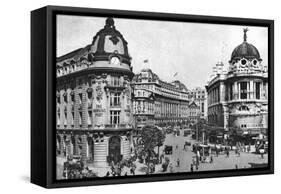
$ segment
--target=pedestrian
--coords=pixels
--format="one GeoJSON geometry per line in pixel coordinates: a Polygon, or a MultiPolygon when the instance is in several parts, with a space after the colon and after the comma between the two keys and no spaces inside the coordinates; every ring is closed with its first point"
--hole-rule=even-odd
{"type": "Polygon", "coordinates": [[[210,163],[213,163],[213,156],[211,156],[210,159],[210,163]]]}
{"type": "Polygon", "coordinates": [[[132,166],[130,169],[130,173],[133,175],[135,175],[133,168],[132,166]]]}
{"type": "Polygon", "coordinates": [[[240,150],[237,151],[238,157],[240,157],[240,150]]]}
{"type": "Polygon", "coordinates": [[[238,169],[238,165],[236,163],[235,165],[235,169],[238,169]]]}
{"type": "Polygon", "coordinates": [[[264,157],[264,149],[260,149],[261,159],[265,158],[264,157]]]}
{"type": "Polygon", "coordinates": [[[191,164],[190,167],[190,171],[193,172],[194,171],[193,166],[193,164],[191,164]]]}
{"type": "Polygon", "coordinates": [[[172,163],[170,163],[169,168],[170,173],[174,172],[173,171],[173,167],[172,163]]]}
{"type": "Polygon", "coordinates": [[[180,167],[180,159],[178,157],[177,162],[177,167],[180,167]]]}
{"type": "Polygon", "coordinates": [[[229,157],[229,150],[227,148],[226,153],[228,159],[229,157]]]}
{"type": "Polygon", "coordinates": [[[114,169],[114,165],[111,165],[111,171],[113,172],[115,168],[114,169]]]}
{"type": "Polygon", "coordinates": [[[219,152],[217,146],[215,150],[216,154],[216,157],[218,157],[219,152]]]}

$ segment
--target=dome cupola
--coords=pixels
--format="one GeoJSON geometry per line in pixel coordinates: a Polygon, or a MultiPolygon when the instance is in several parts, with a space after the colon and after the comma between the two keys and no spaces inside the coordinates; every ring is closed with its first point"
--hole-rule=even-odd
{"type": "Polygon", "coordinates": [[[129,65],[131,64],[131,57],[129,56],[127,44],[128,44],[126,40],[125,40],[123,36],[115,27],[113,18],[107,18],[105,24],[104,28],[99,31],[93,38],[90,51],[91,52],[93,57],[92,58],[93,61],[110,61],[112,57],[113,58],[118,58],[118,60],[122,63],[129,65]]]}
{"type": "Polygon", "coordinates": [[[243,43],[239,45],[233,50],[230,61],[229,62],[230,64],[229,73],[235,72],[238,73],[251,73],[260,72],[263,70],[262,61],[258,49],[253,45],[247,42],[247,34],[248,28],[243,29],[243,33],[244,31],[243,43]]]}
{"type": "Polygon", "coordinates": [[[244,58],[244,59],[248,60],[252,60],[257,59],[255,60],[261,61],[260,55],[258,49],[253,45],[247,42],[247,34],[248,28],[244,28],[246,29],[243,29],[244,33],[244,39],[243,43],[239,45],[234,49],[232,53],[230,62],[235,62],[244,58]]]}

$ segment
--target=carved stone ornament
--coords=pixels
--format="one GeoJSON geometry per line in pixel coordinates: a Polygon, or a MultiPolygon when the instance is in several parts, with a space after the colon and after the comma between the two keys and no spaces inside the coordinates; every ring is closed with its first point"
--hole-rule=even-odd
{"type": "Polygon", "coordinates": [[[103,90],[102,92],[102,88],[99,84],[96,88],[97,97],[95,98],[99,101],[102,100],[103,90]]]}
{"type": "Polygon", "coordinates": [[[130,90],[127,86],[124,91],[124,92],[128,99],[129,97],[130,99],[130,90]]]}

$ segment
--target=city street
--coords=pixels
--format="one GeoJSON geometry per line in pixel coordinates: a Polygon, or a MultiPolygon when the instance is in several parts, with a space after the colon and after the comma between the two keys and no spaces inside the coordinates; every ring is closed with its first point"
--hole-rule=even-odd
{"type": "MultiPolygon", "coordinates": [[[[268,159],[267,153],[265,154],[263,160],[260,155],[251,153],[247,153],[241,152],[240,157],[236,155],[234,151],[231,151],[228,159],[225,154],[222,154],[217,157],[213,155],[213,163],[200,163],[198,171],[219,170],[228,169],[235,169],[237,164],[237,168],[249,168],[251,165],[248,163],[253,163],[258,164],[267,163],[268,159]]],[[[183,172],[190,171],[190,165],[192,162],[192,157],[196,155],[191,150],[192,146],[188,146],[186,150],[187,151],[183,150],[184,142],[187,141],[192,144],[196,142],[190,136],[186,137],[183,136],[183,130],[180,136],[175,136],[172,134],[167,134],[164,145],[173,145],[173,155],[167,155],[170,159],[170,161],[173,165],[174,172],[183,172]],[[176,167],[177,162],[178,158],[180,161],[180,166],[176,167]],[[178,149],[175,148],[178,144],[178,149]]],[[[162,146],[160,150],[163,150],[164,146],[162,146]]]]}
{"type": "MultiPolygon", "coordinates": [[[[192,162],[192,158],[196,155],[192,152],[192,144],[197,142],[190,137],[192,136],[184,137],[183,135],[183,131],[181,131],[180,135],[176,136],[171,133],[166,135],[166,138],[163,146],[161,146],[159,150],[160,154],[164,152],[164,145],[173,146],[173,153],[170,155],[164,155],[170,159],[170,165],[172,166],[172,170],[168,168],[167,172],[163,172],[162,168],[162,164],[155,165],[155,173],[186,172],[191,172],[190,166],[192,162]],[[186,149],[184,151],[184,144],[186,141],[190,142],[191,146],[186,146],[186,149]],[[178,158],[181,164],[177,167],[177,162],[178,158]]],[[[229,158],[224,154],[219,154],[217,158],[217,156],[213,155],[213,163],[200,163],[197,171],[194,166],[194,172],[199,171],[221,170],[230,169],[251,168],[251,163],[256,164],[262,164],[267,163],[269,155],[265,154],[263,160],[259,154],[241,152],[239,157],[234,151],[230,151],[229,158]]],[[[100,168],[95,168],[92,164],[88,164],[89,169],[93,171],[97,176],[101,177],[105,176],[107,172],[111,172],[110,167],[100,168]]],[[[148,167],[144,164],[137,161],[134,162],[136,166],[135,175],[142,175],[146,174],[147,168],[148,167]]],[[[57,161],[59,165],[57,165],[57,177],[61,178],[63,162],[66,161],[61,158],[57,157],[57,161]]],[[[131,175],[130,169],[125,166],[122,171],[122,175],[131,175]]],[[[155,149],[156,153],[158,152],[157,146],[155,149]]]]}

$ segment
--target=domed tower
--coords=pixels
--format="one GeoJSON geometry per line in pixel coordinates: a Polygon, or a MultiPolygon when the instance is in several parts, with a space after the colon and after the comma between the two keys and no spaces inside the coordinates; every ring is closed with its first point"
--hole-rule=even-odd
{"type": "Polygon", "coordinates": [[[243,42],[234,49],[231,55],[231,58],[229,62],[230,64],[230,73],[249,72],[260,72],[264,70],[263,66],[262,65],[262,60],[259,53],[258,49],[253,45],[247,42],[247,34],[248,28],[243,29],[244,33],[243,42]]]}
{"type": "Polygon", "coordinates": [[[268,103],[267,98],[267,89],[268,85],[267,76],[267,71],[264,67],[258,49],[253,45],[247,42],[247,33],[248,29],[247,28],[243,30],[244,33],[243,42],[234,49],[231,55],[230,64],[230,69],[227,76],[227,92],[226,96],[229,103],[228,105],[229,115],[229,121],[228,126],[233,129],[238,129],[244,133],[251,134],[260,133],[264,133],[267,129],[267,107],[268,103]]]}
{"type": "MultiPolygon", "coordinates": [[[[224,140],[235,145],[237,140],[244,141],[243,143],[248,144],[252,141],[252,137],[261,134],[267,134],[268,127],[267,123],[268,107],[268,80],[267,69],[263,66],[259,51],[255,46],[247,42],[247,33],[248,29],[243,29],[244,35],[243,42],[234,49],[229,60],[229,71],[220,73],[219,74],[217,69],[221,66],[216,64],[216,74],[208,83],[206,87],[208,95],[208,123],[213,134],[224,134],[224,140]]],[[[212,141],[216,141],[218,139],[214,136],[212,141]]]]}
{"type": "Polygon", "coordinates": [[[78,155],[82,156],[82,160],[87,166],[87,163],[93,163],[94,167],[104,167],[130,157],[132,123],[133,118],[132,113],[132,90],[130,84],[134,75],[132,71],[131,62],[131,58],[128,52],[128,44],[121,33],[116,29],[113,18],[107,18],[105,24],[104,28],[97,32],[93,39],[92,43],[83,48],[74,51],[58,58],[57,59],[57,132],[58,136],[57,145],[58,152],[65,157],[70,157],[74,155],[78,155]]]}
{"type": "Polygon", "coordinates": [[[112,18],[107,18],[104,28],[99,31],[93,38],[92,43],[90,47],[89,56],[90,61],[93,62],[94,67],[100,67],[98,68],[104,67],[108,68],[110,67],[121,70],[119,69],[127,70],[130,76],[132,75],[131,59],[128,52],[128,44],[121,33],[115,28],[114,21],[112,18]]]}

